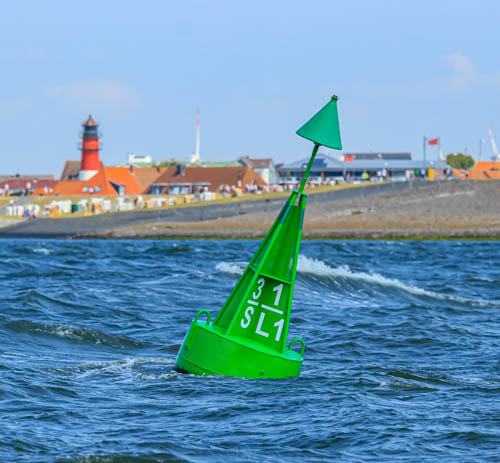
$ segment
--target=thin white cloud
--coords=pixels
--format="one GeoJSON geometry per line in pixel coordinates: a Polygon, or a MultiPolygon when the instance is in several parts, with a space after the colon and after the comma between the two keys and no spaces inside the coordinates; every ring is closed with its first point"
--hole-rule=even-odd
{"type": "Polygon", "coordinates": [[[493,86],[498,87],[500,87],[500,71],[496,71],[498,72],[495,72],[491,75],[490,80],[493,86]]]}
{"type": "Polygon", "coordinates": [[[470,58],[458,52],[454,52],[447,54],[443,57],[446,64],[451,68],[455,75],[450,78],[450,84],[453,89],[458,90],[466,88],[470,84],[482,80],[487,80],[487,76],[483,76],[475,67],[470,58]]]}
{"type": "Polygon", "coordinates": [[[48,91],[50,96],[63,99],[70,103],[80,105],[86,107],[104,107],[112,109],[130,109],[134,108],[138,105],[140,100],[139,96],[135,90],[121,82],[117,81],[103,80],[79,80],[64,85],[51,87],[48,91]]]}

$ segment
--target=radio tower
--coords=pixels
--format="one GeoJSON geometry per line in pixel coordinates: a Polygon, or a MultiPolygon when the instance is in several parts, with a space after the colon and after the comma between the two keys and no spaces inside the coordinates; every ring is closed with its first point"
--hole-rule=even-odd
{"type": "Polygon", "coordinates": [[[498,152],[496,144],[490,126],[488,126],[488,130],[491,143],[493,152],[494,160],[499,161],[500,161],[500,156],[498,152]]]}
{"type": "Polygon", "coordinates": [[[192,163],[196,163],[200,162],[200,112],[199,107],[196,112],[196,145],[195,152],[194,154],[190,156],[189,162],[192,163]]]}

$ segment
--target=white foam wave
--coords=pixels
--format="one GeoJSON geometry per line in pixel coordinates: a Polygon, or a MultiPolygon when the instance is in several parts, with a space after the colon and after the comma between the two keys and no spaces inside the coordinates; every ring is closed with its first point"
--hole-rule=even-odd
{"type": "Polygon", "coordinates": [[[143,357],[137,358],[125,358],[113,361],[104,361],[88,362],[73,368],[77,373],[79,378],[83,378],[89,376],[93,376],[105,373],[116,373],[131,370],[140,365],[172,365],[175,361],[171,358],[143,357]]]}
{"type": "Polygon", "coordinates": [[[142,373],[138,375],[139,379],[147,381],[154,381],[164,379],[168,379],[174,377],[178,377],[179,375],[178,371],[173,370],[171,371],[166,373],[156,374],[146,374],[142,373]]]}
{"type": "Polygon", "coordinates": [[[377,273],[354,272],[346,265],[340,266],[336,268],[331,267],[319,259],[309,258],[300,254],[298,261],[297,270],[303,273],[308,273],[320,276],[327,276],[354,280],[363,281],[389,287],[396,287],[410,293],[417,295],[423,295],[435,297],[438,296],[444,296],[437,293],[406,284],[396,279],[391,279],[383,276],[377,273]]]}
{"type": "MultiPolygon", "coordinates": [[[[299,255],[297,266],[297,271],[300,273],[309,274],[326,277],[346,279],[366,282],[366,283],[395,288],[417,296],[425,296],[437,299],[454,301],[459,303],[472,304],[483,306],[497,305],[496,301],[474,300],[468,299],[456,296],[442,294],[421,288],[402,282],[397,279],[391,279],[377,273],[357,272],[353,271],[346,265],[340,266],[335,268],[318,259],[307,257],[303,255],[299,255]]],[[[227,273],[241,275],[244,269],[236,263],[220,262],[216,267],[217,270],[227,273]]]]}
{"type": "Polygon", "coordinates": [[[33,252],[46,255],[50,254],[52,252],[49,249],[45,248],[35,248],[34,247],[33,252]]]}
{"type": "Polygon", "coordinates": [[[239,266],[235,263],[234,263],[221,262],[217,264],[216,269],[217,270],[222,272],[231,274],[240,275],[242,274],[244,269],[239,266]]]}
{"type": "Polygon", "coordinates": [[[300,255],[298,261],[297,270],[300,272],[314,274],[320,276],[329,276],[335,278],[342,278],[366,282],[372,284],[376,284],[387,287],[397,288],[411,294],[419,296],[425,296],[437,299],[445,300],[449,300],[462,303],[471,303],[479,305],[491,305],[492,301],[476,300],[467,299],[457,296],[447,295],[424,289],[408,284],[402,282],[397,279],[391,279],[383,276],[377,273],[354,272],[346,265],[335,268],[329,266],[321,260],[300,255]]]}

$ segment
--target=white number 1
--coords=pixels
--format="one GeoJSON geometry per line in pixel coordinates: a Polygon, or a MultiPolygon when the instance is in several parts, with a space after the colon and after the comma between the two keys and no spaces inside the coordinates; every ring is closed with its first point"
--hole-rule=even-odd
{"type": "Polygon", "coordinates": [[[272,290],[277,292],[274,304],[276,307],[277,305],[278,307],[281,296],[283,288],[284,285],[282,284],[279,285],[273,288],[274,289],[272,290]]]}
{"type": "Polygon", "coordinates": [[[278,328],[276,334],[275,341],[279,341],[281,336],[281,334],[283,327],[284,323],[284,319],[282,319],[272,325],[278,328]]]}

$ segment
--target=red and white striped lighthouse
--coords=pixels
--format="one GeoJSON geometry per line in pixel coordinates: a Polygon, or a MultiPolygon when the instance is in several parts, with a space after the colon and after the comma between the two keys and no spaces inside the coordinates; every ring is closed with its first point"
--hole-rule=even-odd
{"type": "Polygon", "coordinates": [[[85,181],[88,180],[98,172],[100,168],[99,147],[98,125],[89,114],[88,120],[82,124],[83,128],[81,164],[79,174],[79,180],[85,181]]]}

